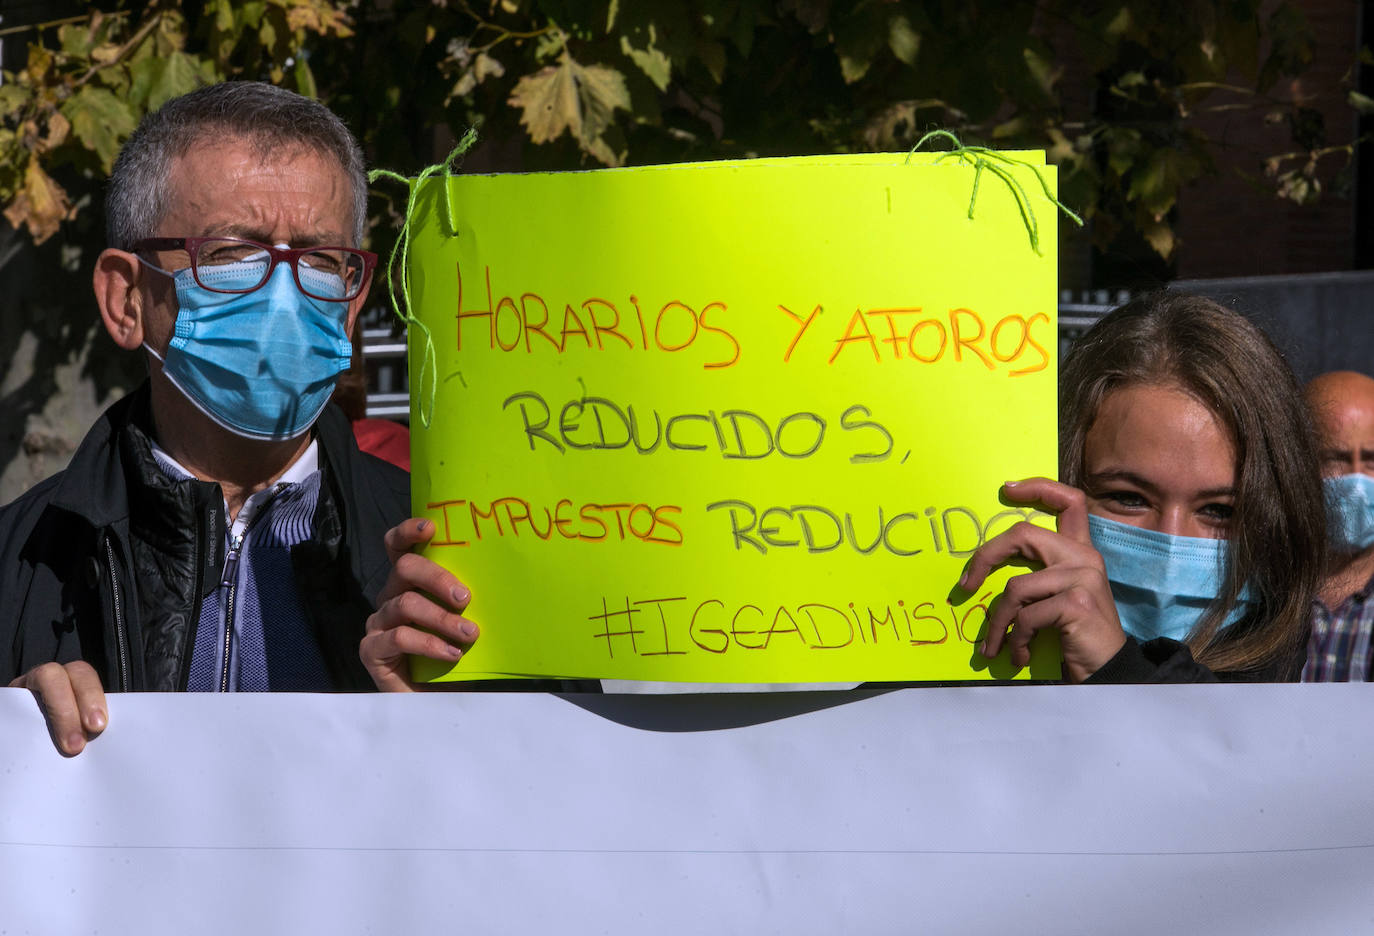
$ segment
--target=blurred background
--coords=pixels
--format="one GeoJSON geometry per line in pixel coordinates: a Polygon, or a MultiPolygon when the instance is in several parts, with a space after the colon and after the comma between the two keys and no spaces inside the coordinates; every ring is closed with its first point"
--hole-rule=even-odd
{"type": "MultiPolygon", "coordinates": [[[[115,155],[144,112],[202,83],[240,77],[270,81],[323,100],[354,129],[371,165],[409,174],[443,158],[470,127],[480,136],[459,167],[465,172],[574,169],[741,157],[908,150],[928,129],[950,129],[967,144],[1042,149],[1059,168],[1059,195],[1087,224],[1060,223],[1061,336],[1064,342],[1134,292],[1167,286],[1211,294],[1257,319],[1280,344],[1301,379],[1332,368],[1374,369],[1374,159],[1374,8],[1352,0],[1234,0],[1196,3],[936,0],[221,0],[148,3],[2,0],[0,15],[0,504],[62,467],[100,410],[143,379],[141,359],[118,352],[100,325],[90,288],[92,262],[103,246],[103,184],[115,155]]],[[[380,282],[374,288],[349,393],[374,416],[406,418],[404,348],[380,282]]],[[[398,228],[405,192],[385,181],[374,189],[367,247],[386,255],[398,228]]]]}

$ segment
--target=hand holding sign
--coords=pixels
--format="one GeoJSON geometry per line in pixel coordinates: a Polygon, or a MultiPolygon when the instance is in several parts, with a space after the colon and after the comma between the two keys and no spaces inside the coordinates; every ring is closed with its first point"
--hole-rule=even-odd
{"type": "Polygon", "coordinates": [[[366,634],[360,645],[360,658],[381,691],[412,691],[415,687],[408,676],[407,655],[415,655],[454,664],[477,639],[478,628],[463,616],[472,594],[454,575],[432,561],[411,551],[429,541],[434,535],[434,523],[423,519],[411,519],[387,531],[385,542],[393,570],[378,597],[378,610],[367,619],[366,634]]]}
{"type": "Polygon", "coordinates": [[[1020,523],[984,544],[973,556],[958,586],[977,591],[991,571],[1018,557],[1040,563],[1042,569],[1010,579],[1002,596],[989,615],[982,653],[996,657],[1006,641],[1013,664],[1024,667],[1030,660],[1030,640],[1040,629],[1053,628],[1059,632],[1067,679],[1080,683],[1107,663],[1126,643],[1101,557],[1089,538],[1086,499],[1081,490],[1044,478],[1033,478],[1004,485],[1004,496],[1013,503],[1045,505],[1058,513],[1058,533],[1029,523],[1020,523]]]}

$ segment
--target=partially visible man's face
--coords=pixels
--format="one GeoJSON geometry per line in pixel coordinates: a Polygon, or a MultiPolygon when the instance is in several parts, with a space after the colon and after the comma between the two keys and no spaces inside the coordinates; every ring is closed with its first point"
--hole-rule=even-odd
{"type": "Polygon", "coordinates": [[[1337,372],[1316,377],[1307,388],[1307,398],[1317,425],[1321,455],[1322,473],[1326,477],[1363,473],[1374,476],[1374,379],[1352,372],[1337,372]]]}
{"type": "MultiPolygon", "coordinates": [[[[306,148],[290,148],[264,161],[248,141],[233,138],[199,144],[173,163],[168,184],[169,204],[153,237],[174,237],[223,235],[294,247],[352,245],[352,187],[343,169],[334,161],[306,148]]],[[[145,340],[161,354],[171,339],[177,308],[172,280],[156,275],[142,279],[152,300],[144,315],[145,340]]],[[[173,271],[190,265],[184,251],[159,251],[150,260],[173,271]]],[[[346,306],[340,303],[340,314],[347,315],[349,332],[362,298],[346,306]]]]}

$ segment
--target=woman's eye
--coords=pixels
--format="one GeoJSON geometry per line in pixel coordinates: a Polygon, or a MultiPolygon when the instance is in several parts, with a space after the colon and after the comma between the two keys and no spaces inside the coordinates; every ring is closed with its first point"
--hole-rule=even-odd
{"type": "Polygon", "coordinates": [[[1145,499],[1140,493],[1132,491],[1108,491],[1100,495],[1100,499],[1114,504],[1123,508],[1142,508],[1148,505],[1145,499]]]}
{"type": "Polygon", "coordinates": [[[1234,513],[1234,505],[1223,503],[1212,503],[1203,506],[1199,512],[1212,522],[1222,524],[1228,523],[1231,519],[1234,513]]]}

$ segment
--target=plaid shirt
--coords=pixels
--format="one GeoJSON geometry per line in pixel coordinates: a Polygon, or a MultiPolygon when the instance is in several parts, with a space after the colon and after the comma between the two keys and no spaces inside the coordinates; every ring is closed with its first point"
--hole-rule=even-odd
{"type": "Polygon", "coordinates": [[[1374,660],[1371,655],[1374,632],[1374,601],[1370,598],[1374,590],[1374,578],[1349,597],[1333,612],[1319,601],[1313,601],[1307,659],[1301,678],[1306,682],[1351,681],[1374,681],[1374,660]]]}

